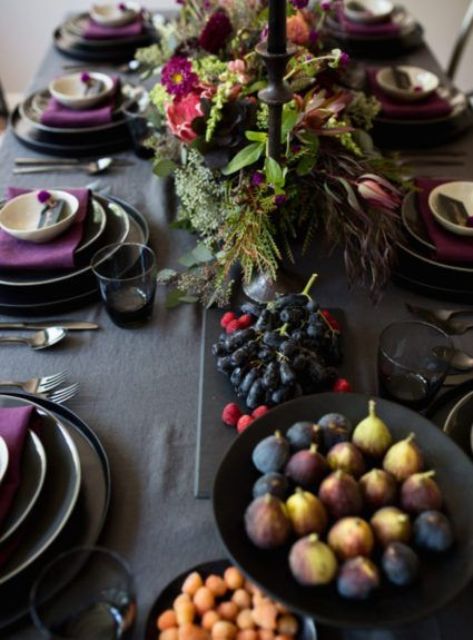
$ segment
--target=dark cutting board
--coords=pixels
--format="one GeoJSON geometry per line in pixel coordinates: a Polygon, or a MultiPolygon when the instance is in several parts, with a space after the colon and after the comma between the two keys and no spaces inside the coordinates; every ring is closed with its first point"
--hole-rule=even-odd
{"type": "MultiPolygon", "coordinates": [[[[237,434],[235,428],[224,425],[221,420],[221,413],[224,406],[231,402],[237,402],[243,411],[244,403],[237,398],[233,387],[228,377],[217,370],[215,358],[211,352],[211,347],[217,340],[222,330],[220,326],[220,320],[223,314],[222,309],[211,309],[204,312],[203,316],[201,350],[198,412],[197,421],[197,438],[194,494],[196,498],[206,499],[211,497],[214,479],[221,460],[237,434]]],[[[329,309],[335,318],[342,324],[342,333],[346,331],[343,311],[339,309],[329,309]]],[[[343,363],[338,369],[342,377],[349,377],[346,354],[343,363]]]]}

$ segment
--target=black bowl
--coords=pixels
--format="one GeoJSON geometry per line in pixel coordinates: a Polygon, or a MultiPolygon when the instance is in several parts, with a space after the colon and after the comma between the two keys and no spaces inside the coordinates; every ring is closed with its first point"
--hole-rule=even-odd
{"type": "Polygon", "coordinates": [[[236,439],[221,463],[214,485],[213,506],[218,530],[232,560],[249,578],[272,596],[293,610],[327,624],[338,627],[369,628],[399,626],[427,616],[445,605],[468,584],[473,575],[473,467],[460,448],[432,423],[412,410],[382,399],[377,399],[377,413],[388,425],[396,441],[413,432],[424,454],[426,469],[435,468],[436,476],[444,495],[446,510],[453,524],[456,539],[454,547],[448,553],[422,558],[420,579],[411,587],[400,589],[383,582],[382,587],[369,600],[362,602],[346,600],[338,595],[334,586],[308,588],[299,585],[291,575],[288,564],[288,553],[290,545],[274,551],[261,551],[251,543],[245,532],[243,518],[246,509],[251,500],[252,487],[259,474],[251,462],[251,453],[258,442],[278,429],[284,433],[294,422],[304,420],[318,420],[324,413],[339,412],[350,418],[355,424],[367,415],[369,397],[361,394],[343,394],[326,393],[300,398],[282,405],[267,413],[236,439]]]}
{"type": "MultiPolygon", "coordinates": [[[[192,572],[197,571],[204,579],[212,574],[222,575],[231,563],[227,560],[221,559],[213,561],[206,562],[189,569],[181,574],[165,587],[152,606],[147,620],[145,634],[145,640],[156,640],[158,636],[156,625],[156,621],[159,615],[167,609],[172,608],[174,599],[181,593],[181,588],[186,577],[192,572]]],[[[299,632],[295,640],[317,640],[317,633],[313,620],[302,618],[299,632]]]]}

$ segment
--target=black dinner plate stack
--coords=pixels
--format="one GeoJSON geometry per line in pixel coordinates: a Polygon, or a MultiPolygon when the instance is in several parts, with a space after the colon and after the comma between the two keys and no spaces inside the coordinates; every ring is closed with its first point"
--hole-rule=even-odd
{"type": "Polygon", "coordinates": [[[84,35],[87,24],[90,18],[88,13],[81,13],[68,19],[55,30],[53,36],[55,47],[62,53],[71,58],[89,62],[123,62],[131,60],[138,48],[147,46],[156,40],[156,33],[150,16],[145,13],[143,17],[143,28],[140,34],[127,37],[100,39],[87,39],[84,35]]]}
{"type": "Polygon", "coordinates": [[[75,253],[75,266],[72,270],[62,271],[15,271],[0,268],[0,313],[11,315],[32,316],[58,313],[81,307],[98,299],[98,291],[95,277],[90,266],[91,257],[98,249],[107,245],[125,242],[147,243],[149,235],[148,225],[142,214],[130,205],[118,199],[93,193],[82,240],[75,253]]]}
{"type": "Polygon", "coordinates": [[[28,612],[28,598],[32,585],[44,566],[63,551],[79,545],[89,546],[95,544],[99,536],[108,510],[110,495],[110,475],[107,457],[94,432],[68,409],[34,397],[0,393],[0,408],[34,407],[21,462],[20,483],[7,516],[0,526],[0,632],[23,619],[28,612]]]}
{"type": "Polygon", "coordinates": [[[425,295],[469,304],[473,303],[473,264],[448,264],[437,259],[434,254],[435,248],[430,239],[417,206],[416,194],[412,193],[405,197],[402,210],[403,233],[398,245],[398,259],[394,273],[394,280],[400,285],[425,295]]]}

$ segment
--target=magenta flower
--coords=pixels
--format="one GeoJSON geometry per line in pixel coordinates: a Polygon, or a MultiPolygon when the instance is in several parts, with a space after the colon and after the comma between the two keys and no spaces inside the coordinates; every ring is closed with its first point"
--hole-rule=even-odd
{"type": "Polygon", "coordinates": [[[51,199],[52,195],[49,191],[45,190],[42,190],[38,192],[37,197],[38,201],[42,204],[46,203],[51,199]]]}
{"type": "Polygon", "coordinates": [[[360,196],[369,204],[374,207],[380,207],[385,209],[394,211],[398,209],[401,202],[402,196],[399,190],[388,181],[381,177],[373,174],[364,174],[359,179],[357,183],[357,189],[360,196]]]}
{"type": "Polygon", "coordinates": [[[309,0],[290,0],[290,1],[294,8],[299,9],[299,10],[304,8],[308,6],[309,0]]]}
{"type": "Polygon", "coordinates": [[[286,203],[287,199],[287,196],[283,194],[281,195],[277,195],[275,198],[275,204],[278,208],[282,206],[286,203]]]}
{"type": "Polygon", "coordinates": [[[258,171],[254,172],[251,179],[251,183],[252,185],[257,187],[264,183],[265,179],[263,174],[261,171],[258,171]]]}
{"type": "Polygon", "coordinates": [[[348,65],[348,64],[350,61],[350,57],[348,53],[344,52],[342,52],[340,56],[340,64],[344,66],[348,65]]]}
{"type": "Polygon", "coordinates": [[[331,0],[323,0],[320,4],[321,9],[324,11],[328,11],[332,9],[332,4],[331,0]]]}
{"type": "Polygon", "coordinates": [[[206,24],[199,37],[199,45],[204,49],[210,53],[217,54],[226,44],[233,30],[230,20],[224,11],[219,10],[212,14],[206,24]]]}
{"type": "Polygon", "coordinates": [[[128,9],[127,5],[124,3],[119,3],[118,6],[119,10],[123,12],[127,11],[128,9]]]}
{"type": "Polygon", "coordinates": [[[319,37],[319,33],[314,29],[313,28],[310,32],[309,37],[309,42],[313,47],[316,43],[317,44],[319,37]]]}
{"type": "Polygon", "coordinates": [[[187,58],[180,56],[173,56],[166,64],[163,68],[161,76],[161,82],[165,87],[168,93],[179,98],[188,94],[198,85],[199,79],[197,75],[192,70],[192,64],[187,58]]]}
{"type": "Polygon", "coordinates": [[[264,28],[262,30],[260,36],[260,41],[264,41],[267,40],[269,33],[269,26],[267,23],[264,28]]]}
{"type": "Polygon", "coordinates": [[[85,71],[81,74],[80,79],[82,83],[87,84],[90,82],[91,78],[91,77],[89,73],[85,71]]]}

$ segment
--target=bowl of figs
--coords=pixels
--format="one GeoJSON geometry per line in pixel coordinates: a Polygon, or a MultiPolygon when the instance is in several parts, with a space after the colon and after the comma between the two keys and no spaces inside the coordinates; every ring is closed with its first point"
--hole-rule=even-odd
{"type": "Polygon", "coordinates": [[[359,394],[322,393],[288,402],[263,415],[234,441],[221,463],[214,483],[213,506],[218,531],[231,559],[252,582],[292,610],[328,625],[356,628],[383,628],[403,625],[428,616],[448,604],[473,578],[473,464],[457,445],[436,426],[420,414],[392,402],[359,394]]]}

